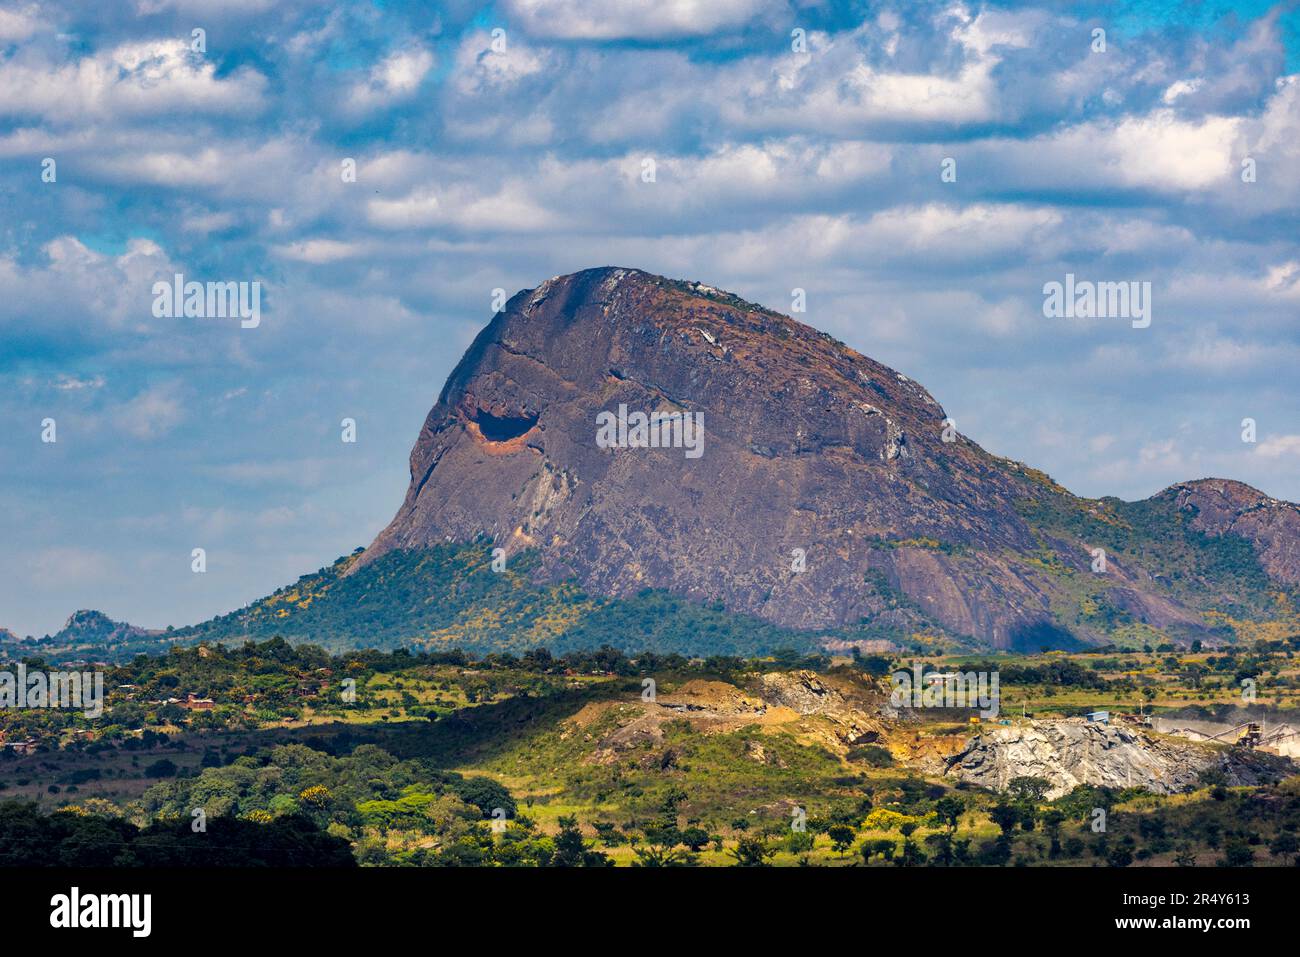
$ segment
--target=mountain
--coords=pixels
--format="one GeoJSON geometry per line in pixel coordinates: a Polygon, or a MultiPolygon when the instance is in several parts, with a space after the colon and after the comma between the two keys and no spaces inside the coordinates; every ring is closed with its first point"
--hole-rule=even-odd
{"type": "Polygon", "coordinates": [[[1239,483],[1212,480],[1184,483],[1140,503],[1077,498],[1039,471],[998,457],[945,427],[945,410],[921,385],[806,325],[708,286],[617,267],[560,276],[515,296],[478,336],[443,388],[411,452],[409,490],[395,518],[343,574],[355,576],[390,554],[485,536],[508,555],[536,551],[535,581],[575,581],[594,594],[628,598],[650,587],[798,630],[856,629],[887,636],[931,629],[971,643],[999,648],[1067,647],[1083,643],[1231,638],[1233,621],[1266,617],[1297,583],[1300,510],[1239,483]],[[603,447],[598,417],[619,412],[700,415],[703,447],[603,447]],[[1106,550],[1105,570],[1094,572],[1095,549],[1106,550]]]}
{"type": "Polygon", "coordinates": [[[372,544],[242,609],[158,636],[79,612],[56,638],[72,649],[103,637],[117,658],[154,645],[283,637],[336,649],[405,646],[519,652],[542,645],[559,652],[608,644],[623,650],[760,656],[778,650],[968,647],[1018,650],[1227,642],[1300,633],[1300,509],[1240,483],[1215,478],[1181,483],[1141,502],[1079,498],[1036,469],[991,454],[951,429],[942,406],[918,383],[800,322],[700,283],[676,281],[631,269],[600,268],[555,278],[513,297],[479,334],[445,384],[414,445],[406,500],[372,544]],[[636,416],[664,413],[651,443],[636,416]]]}
{"type": "Polygon", "coordinates": [[[41,657],[53,661],[77,658],[108,658],[121,659],[140,652],[158,652],[162,633],[113,620],[98,610],[80,610],[73,613],[57,633],[34,640],[22,640],[5,629],[0,629],[0,658],[41,657]]]}

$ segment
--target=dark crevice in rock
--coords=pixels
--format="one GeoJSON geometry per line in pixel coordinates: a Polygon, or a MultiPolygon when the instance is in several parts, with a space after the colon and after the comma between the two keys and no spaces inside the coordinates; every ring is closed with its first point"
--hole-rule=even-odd
{"type": "Polygon", "coordinates": [[[498,416],[481,409],[476,409],[473,418],[484,438],[493,442],[505,442],[523,435],[536,425],[539,416],[525,413],[518,416],[498,416]]]}

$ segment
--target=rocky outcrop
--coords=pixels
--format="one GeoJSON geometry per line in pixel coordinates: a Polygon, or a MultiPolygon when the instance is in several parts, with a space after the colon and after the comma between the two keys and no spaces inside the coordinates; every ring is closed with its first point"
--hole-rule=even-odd
{"type": "Polygon", "coordinates": [[[110,646],[156,633],[124,622],[115,621],[98,610],[79,610],[70,616],[61,630],[50,639],[52,644],[73,646],[82,645],[97,645],[110,646]]]}
{"type": "MultiPolygon", "coordinates": [[[[886,694],[871,680],[862,676],[833,676],[801,671],[764,673],[753,676],[743,688],[721,681],[696,679],[639,700],[588,705],[575,715],[566,736],[582,732],[595,746],[589,761],[608,764],[622,753],[642,747],[655,748],[662,744],[667,723],[684,721],[701,734],[732,732],[745,728],[788,732],[804,744],[817,746],[843,756],[856,744],[876,740],[893,725],[879,710],[886,694]],[[613,724],[598,738],[588,729],[613,724]]],[[[760,743],[747,744],[747,756],[760,763],[779,764],[779,758],[765,750],[760,743]]]]}
{"type": "MultiPolygon", "coordinates": [[[[800,629],[832,629],[867,622],[902,633],[935,626],[993,647],[1035,650],[1075,643],[1067,628],[1091,628],[1087,622],[1058,620],[1063,574],[1089,574],[1089,542],[1043,535],[1026,517],[1025,502],[1050,515],[1077,515],[1089,507],[1040,473],[989,454],[948,427],[941,405],[918,383],[801,323],[700,283],[673,281],[632,269],[601,268],[555,278],[516,295],[478,336],[439,394],[411,453],[409,492],[394,518],[346,574],[353,575],[390,551],[487,536],[508,553],[534,548],[542,556],[540,579],[574,578],[591,591],[619,598],[657,587],[800,629]],[[599,438],[598,417],[619,414],[699,417],[704,444],[692,449],[684,433],[659,430],[654,441],[624,430],[613,445],[599,438]]],[[[1205,629],[1199,614],[1164,595],[1155,574],[1111,561],[1111,606],[1157,628],[1205,629]]],[[[1285,515],[1267,518],[1234,517],[1232,533],[1252,536],[1282,576],[1288,575],[1298,537],[1285,515]]]]}
{"type": "Polygon", "coordinates": [[[1300,507],[1292,503],[1272,498],[1243,483],[1219,478],[1176,484],[1161,495],[1172,497],[1178,508],[1190,514],[1192,527],[1215,536],[1231,534],[1250,540],[1263,568],[1270,578],[1288,584],[1300,584],[1300,507]]]}
{"type": "Polygon", "coordinates": [[[1155,736],[1132,729],[1073,721],[1041,722],[1001,727],[974,736],[962,751],[946,760],[945,775],[995,790],[1005,790],[1016,777],[1039,777],[1052,783],[1047,796],[1055,799],[1082,784],[1120,789],[1136,787],[1160,794],[1172,794],[1197,786],[1206,772],[1220,770],[1228,784],[1245,785],[1276,781],[1297,769],[1286,760],[1241,749],[1214,748],[1155,736]]]}
{"type": "Polygon", "coordinates": [[[759,694],[765,699],[775,704],[787,707],[801,715],[818,714],[841,714],[849,707],[843,695],[835,689],[826,685],[820,676],[810,671],[800,671],[795,673],[775,672],[761,675],[757,682],[759,694]]]}

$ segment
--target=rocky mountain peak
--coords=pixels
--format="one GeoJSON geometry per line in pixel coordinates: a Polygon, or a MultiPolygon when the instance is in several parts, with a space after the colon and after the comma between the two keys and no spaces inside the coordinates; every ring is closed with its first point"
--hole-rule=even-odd
{"type": "MultiPolygon", "coordinates": [[[[796,628],[831,629],[865,622],[891,632],[937,629],[1002,648],[1069,644],[1080,621],[1060,622],[1061,575],[1088,576],[1095,541],[1068,530],[1076,514],[1103,531],[1122,526],[1097,503],[1077,499],[1040,472],[991,455],[945,426],[945,410],[920,384],[803,323],[702,283],[672,280],[633,269],[606,267],[560,276],[516,294],[480,333],[446,382],[411,451],[411,486],[395,518],[346,574],[354,574],[388,552],[487,536],[509,556],[527,548],[540,552],[542,577],[577,579],[586,589],[617,597],[656,587],[796,628]],[[1031,515],[1063,523],[1061,533],[1031,515]]],[[[1107,603],[1141,622],[1196,630],[1200,617],[1161,594],[1156,574],[1116,557],[1110,566],[1107,603]]],[[[1238,489],[1215,490],[1214,481],[1188,484],[1182,504],[1198,508],[1196,521],[1210,522],[1216,495],[1236,502],[1238,489]]],[[[1282,574],[1293,568],[1278,541],[1300,542],[1300,535],[1270,525],[1254,539],[1276,552],[1282,574]]],[[[1234,534],[1257,534],[1240,515],[1231,523],[1234,534]]]]}
{"type": "Polygon", "coordinates": [[[115,621],[101,611],[87,609],[76,611],[68,618],[63,627],[53,638],[58,643],[98,643],[109,644],[150,634],[148,630],[123,622],[115,621]]]}

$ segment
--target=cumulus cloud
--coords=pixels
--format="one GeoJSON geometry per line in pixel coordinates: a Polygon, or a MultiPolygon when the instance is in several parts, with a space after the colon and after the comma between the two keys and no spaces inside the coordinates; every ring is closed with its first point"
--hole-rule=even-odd
{"type": "Polygon", "coordinates": [[[412,97],[419,89],[421,83],[434,65],[434,56],[429,50],[419,47],[394,51],[373,67],[366,78],[353,86],[348,93],[346,105],[353,114],[382,109],[412,97]]]}
{"type": "Polygon", "coordinates": [[[456,83],[459,90],[466,95],[483,94],[500,95],[528,78],[540,74],[549,67],[550,59],[545,52],[528,48],[517,42],[511,43],[506,36],[494,37],[485,32],[477,32],[466,36],[459,46],[456,57],[456,83]]]}
{"type": "Polygon", "coordinates": [[[785,6],[777,0],[664,0],[649,4],[628,4],[613,0],[508,0],[506,8],[532,35],[553,38],[600,40],[637,38],[654,39],[711,34],[717,31],[738,27],[754,19],[775,14],[785,6]]]}
{"type": "Polygon", "coordinates": [[[58,124],[89,120],[101,123],[114,117],[131,119],[168,113],[225,113],[259,110],[266,87],[265,78],[249,65],[218,78],[215,64],[192,51],[183,39],[161,39],[127,44],[60,64],[43,63],[38,58],[14,56],[0,62],[0,116],[36,116],[58,124]]]}
{"type": "Polygon", "coordinates": [[[19,41],[28,39],[40,30],[41,22],[38,8],[34,5],[23,8],[0,9],[0,41],[19,41]]]}
{"type": "Polygon", "coordinates": [[[28,264],[0,255],[0,296],[13,305],[0,313],[0,333],[16,334],[20,328],[39,321],[39,328],[98,337],[105,333],[127,332],[149,316],[149,287],[156,276],[171,270],[170,260],[153,240],[138,238],[130,240],[118,256],[96,252],[75,236],[59,236],[49,241],[39,253],[43,262],[28,264]]]}
{"type": "Polygon", "coordinates": [[[1269,459],[1300,457],[1300,435],[1294,434],[1287,434],[1266,439],[1258,444],[1257,455],[1269,459]]]}

